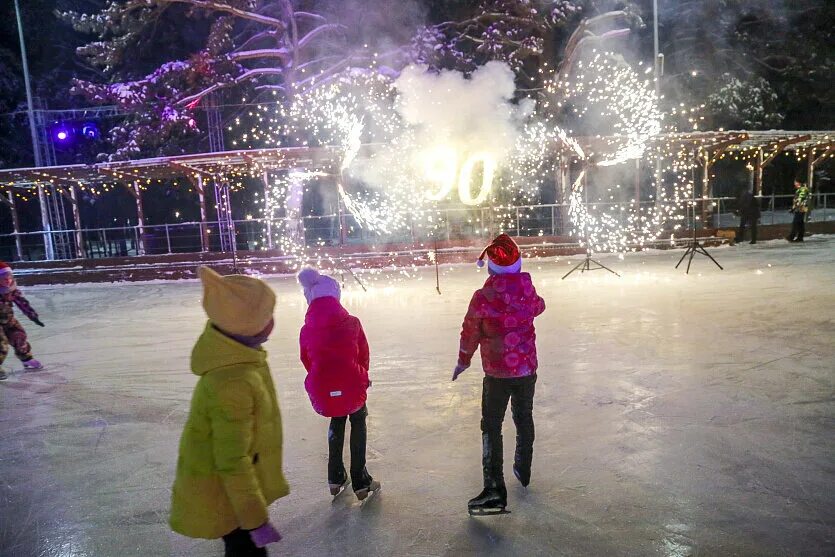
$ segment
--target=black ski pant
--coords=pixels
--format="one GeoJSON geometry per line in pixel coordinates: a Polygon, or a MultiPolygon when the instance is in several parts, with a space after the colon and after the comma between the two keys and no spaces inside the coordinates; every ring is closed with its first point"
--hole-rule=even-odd
{"type": "Polygon", "coordinates": [[[797,210],[794,214],[791,232],[789,236],[789,241],[803,241],[805,234],[805,220],[806,214],[797,210]]]}
{"type": "Polygon", "coordinates": [[[268,554],[266,548],[258,548],[252,540],[250,536],[249,531],[238,528],[228,534],[223,536],[225,550],[224,557],[267,557],[268,554]]]}
{"type": "Polygon", "coordinates": [[[537,374],[516,378],[497,378],[486,375],[483,382],[481,428],[482,432],[483,454],[482,460],[485,488],[504,488],[502,426],[508,403],[510,401],[513,420],[516,427],[516,441],[515,464],[522,469],[529,470],[531,465],[535,434],[532,410],[537,374]]]}
{"type": "Polygon", "coordinates": [[[751,232],[751,243],[757,243],[758,227],[758,219],[750,216],[742,215],[740,218],[740,222],[736,237],[736,242],[743,242],[745,239],[745,232],[746,226],[750,226],[751,232]]]}
{"type": "Polygon", "coordinates": [[[367,437],[366,418],[368,414],[367,406],[364,406],[349,416],[331,418],[328,434],[329,453],[328,470],[328,483],[333,484],[342,484],[346,477],[346,473],[343,461],[343,452],[346,422],[350,419],[351,429],[349,442],[351,458],[350,468],[351,480],[354,491],[366,488],[370,485],[372,478],[366,468],[366,449],[367,437]]]}

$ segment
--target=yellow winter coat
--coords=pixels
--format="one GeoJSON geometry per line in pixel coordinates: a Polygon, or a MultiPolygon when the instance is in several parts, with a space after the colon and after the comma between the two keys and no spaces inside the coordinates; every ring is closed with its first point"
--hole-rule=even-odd
{"type": "Polygon", "coordinates": [[[222,334],[209,323],[192,351],[191,365],[193,373],[200,377],[192,397],[190,413],[181,439],[175,481],[173,487],[170,526],[176,532],[195,538],[219,538],[237,528],[255,529],[268,520],[267,505],[290,492],[282,471],[282,424],[275,389],[263,350],[250,348],[222,334]]]}

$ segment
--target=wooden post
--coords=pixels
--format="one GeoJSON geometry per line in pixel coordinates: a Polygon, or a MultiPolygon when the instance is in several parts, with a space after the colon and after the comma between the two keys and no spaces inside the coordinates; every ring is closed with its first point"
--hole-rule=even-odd
{"type": "Polygon", "coordinates": [[[9,202],[8,204],[11,212],[12,217],[13,231],[15,238],[16,251],[18,260],[22,262],[23,258],[22,241],[20,235],[20,228],[19,217],[16,209],[16,205],[13,191],[11,187],[7,193],[9,202]]]}
{"type": "MultiPolygon", "coordinates": [[[[637,158],[635,161],[635,178],[634,182],[635,194],[635,205],[636,211],[640,211],[640,197],[641,193],[640,186],[640,167],[641,159],[637,158]]],[[[637,216],[639,223],[640,221],[640,213],[637,216]]]]}
{"type": "Polygon", "coordinates": [[[807,183],[810,194],[811,195],[814,190],[814,179],[815,157],[815,152],[813,147],[810,147],[809,152],[807,158],[807,183]]]}
{"type": "Polygon", "coordinates": [[[141,196],[141,192],[138,181],[133,181],[133,190],[136,201],[137,215],[137,228],[138,236],[137,255],[145,255],[144,228],[144,210],[141,196]]]}
{"type": "Polygon", "coordinates": [[[754,173],[754,196],[761,196],[763,189],[763,170],[764,164],[763,153],[762,149],[758,149],[757,158],[755,162],[754,173]]]}
{"type": "Polygon", "coordinates": [[[704,160],[702,186],[702,214],[703,226],[708,227],[713,223],[708,221],[713,212],[708,209],[707,198],[712,197],[710,189],[711,187],[710,177],[711,167],[711,161],[709,152],[705,152],[704,160]]]}
{"type": "Polygon", "coordinates": [[[81,219],[80,214],[80,210],[77,197],[76,186],[70,185],[68,188],[70,193],[70,197],[74,221],[76,250],[76,258],[85,258],[84,244],[81,219]]]}
{"type": "Polygon", "coordinates": [[[50,218],[43,186],[38,183],[37,188],[44,241],[45,251],[45,260],[54,260],[55,256],[53,243],[51,222],[50,218]]]}
{"type": "Polygon", "coordinates": [[[207,224],[207,216],[205,194],[203,178],[202,174],[197,174],[197,182],[195,187],[197,191],[199,203],[201,224],[200,226],[201,248],[203,252],[209,251],[209,238],[207,224]]]}
{"type": "Polygon", "coordinates": [[[272,227],[273,211],[272,202],[270,192],[269,172],[265,170],[262,176],[264,185],[265,207],[265,224],[267,240],[267,246],[269,250],[273,249],[272,227]]]}
{"type": "Polygon", "coordinates": [[[561,149],[559,157],[558,173],[559,179],[559,192],[558,201],[560,205],[560,235],[565,234],[567,229],[568,215],[568,209],[567,204],[569,200],[571,183],[570,178],[570,158],[564,154],[561,149]]]}

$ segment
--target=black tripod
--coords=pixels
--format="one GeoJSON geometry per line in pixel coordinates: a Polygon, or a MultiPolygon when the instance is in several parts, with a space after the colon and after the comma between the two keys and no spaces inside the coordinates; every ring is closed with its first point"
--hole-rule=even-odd
{"type": "Polygon", "coordinates": [[[695,181],[693,186],[692,209],[692,237],[691,242],[687,249],[677,264],[675,268],[679,268],[684,259],[689,255],[688,263],[686,273],[689,274],[690,267],[695,254],[698,253],[707,257],[722,270],[725,270],[723,268],[710,254],[697,238],[696,233],[696,210],[697,204],[695,196],[695,181]]]}
{"type": "MultiPolygon", "coordinates": [[[[591,257],[591,253],[589,249],[588,228],[588,219],[586,219],[583,226],[584,234],[584,240],[586,248],[586,258],[583,260],[562,277],[562,281],[571,274],[579,269],[581,273],[588,271],[603,269],[619,277],[621,276],[616,272],[610,269],[591,257]]],[[[588,205],[588,189],[584,179],[584,201],[587,211],[588,205]]]]}

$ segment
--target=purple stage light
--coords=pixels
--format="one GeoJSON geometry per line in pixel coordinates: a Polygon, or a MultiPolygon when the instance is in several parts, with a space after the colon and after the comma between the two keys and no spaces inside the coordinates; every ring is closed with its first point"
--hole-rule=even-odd
{"type": "Polygon", "coordinates": [[[52,127],[52,133],[54,140],[60,143],[66,143],[70,141],[72,135],[72,131],[70,127],[63,123],[58,123],[52,127]]]}
{"type": "Polygon", "coordinates": [[[98,126],[94,123],[88,122],[83,125],[81,129],[82,134],[86,139],[93,140],[98,139],[100,134],[98,126]]]}

